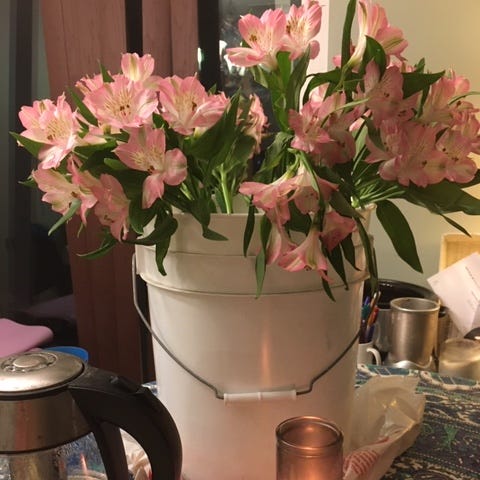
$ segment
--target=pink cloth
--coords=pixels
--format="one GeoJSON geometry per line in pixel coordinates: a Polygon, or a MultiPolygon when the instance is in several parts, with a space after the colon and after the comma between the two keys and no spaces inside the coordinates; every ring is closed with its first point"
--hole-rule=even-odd
{"type": "Polygon", "coordinates": [[[32,326],[19,324],[11,320],[3,318],[0,318],[0,357],[2,357],[26,351],[50,342],[53,338],[53,333],[48,327],[42,326],[32,326]]]}

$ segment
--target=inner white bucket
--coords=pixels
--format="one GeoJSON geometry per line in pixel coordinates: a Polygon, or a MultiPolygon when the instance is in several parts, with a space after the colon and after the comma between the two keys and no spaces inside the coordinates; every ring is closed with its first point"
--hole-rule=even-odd
{"type": "MultiPolygon", "coordinates": [[[[185,478],[195,480],[211,480],[216,477],[225,480],[273,480],[275,476],[275,427],[285,419],[299,415],[311,415],[324,417],[338,424],[348,439],[353,400],[356,364],[356,335],[359,323],[364,271],[351,270],[349,291],[341,285],[333,286],[336,302],[332,302],[322,290],[320,278],[315,272],[288,273],[276,268],[269,269],[262,297],[255,299],[254,256],[234,255],[227,242],[207,242],[208,249],[216,245],[216,251],[199,251],[195,239],[181,228],[179,234],[184,239],[173,243],[165,262],[167,277],[161,276],[156,269],[154,248],[140,246],[136,250],[137,271],[147,284],[151,324],[155,333],[173,355],[197,376],[213,386],[221,394],[226,393],[227,401],[218,399],[214,391],[185,370],[154,341],[154,355],[159,397],[173,416],[179,430],[184,450],[183,474],[185,478]],[[313,379],[339,359],[329,371],[315,382],[310,393],[295,394],[309,390],[313,379]],[[185,241],[194,245],[178,248],[185,241]]],[[[229,236],[214,224],[213,228],[229,236]]],[[[242,238],[235,233],[231,238],[242,238]]]]}

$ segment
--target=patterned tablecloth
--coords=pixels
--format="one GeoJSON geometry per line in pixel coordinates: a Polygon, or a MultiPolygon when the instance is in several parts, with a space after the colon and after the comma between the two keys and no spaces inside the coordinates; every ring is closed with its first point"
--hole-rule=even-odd
{"type": "Polygon", "coordinates": [[[471,380],[447,377],[431,372],[406,370],[381,366],[366,366],[360,365],[357,375],[358,386],[375,375],[387,376],[392,375],[411,375],[419,377],[418,391],[426,394],[426,406],[421,431],[413,446],[396,459],[383,479],[388,480],[480,480],[480,383],[471,380]]]}

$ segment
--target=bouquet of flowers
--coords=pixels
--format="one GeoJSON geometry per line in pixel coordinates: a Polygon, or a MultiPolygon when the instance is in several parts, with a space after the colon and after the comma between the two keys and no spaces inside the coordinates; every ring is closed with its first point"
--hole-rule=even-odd
{"type": "Polygon", "coordinates": [[[211,213],[232,213],[239,197],[244,198],[243,207],[247,212],[244,245],[251,241],[255,214],[261,214],[260,244],[256,265],[259,292],[269,263],[291,271],[315,269],[329,295],[329,269],[335,270],[346,283],[345,262],[355,266],[352,233],[358,231],[366,252],[371,276],[377,275],[373,249],[362,223],[362,209],[371,204],[399,256],[418,271],[422,270],[409,224],[392,199],[404,199],[443,217],[460,231],[467,232],[445,214],[458,211],[480,215],[480,201],[464,190],[480,181],[472,154],[480,153],[479,124],[474,106],[468,101],[469,81],[450,72],[429,72],[423,59],[412,65],[402,55],[407,45],[401,30],[390,25],[382,7],[368,0],[350,0],[347,7],[340,55],[334,59],[334,69],[324,72],[309,72],[309,63],[320,51],[315,37],[320,30],[322,7],[314,0],[303,5],[265,11],[259,18],[248,13],[238,23],[243,45],[226,50],[230,62],[249,71],[256,82],[269,91],[274,118],[267,119],[257,95],[243,96],[241,90],[229,99],[222,92],[206,91],[196,77],[159,77],[153,74],[155,61],[149,55],[123,54],[120,73],[114,74],[102,68],[98,75],[82,78],[70,93],[74,109],[62,94],[56,101],[42,100],[21,109],[19,116],[26,130],[13,136],[40,161],[27,181],[44,192],[43,200],[62,216],[53,229],[78,214],[86,227],[92,213],[104,227],[104,235],[98,250],[90,253],[92,257],[107,251],[120,241],[155,246],[158,269],[164,274],[163,260],[177,226],[175,212],[188,212],[200,223],[204,237],[221,242],[225,237],[209,228],[211,213]],[[352,43],[351,32],[355,17],[358,21],[359,39],[352,43]],[[261,155],[260,166],[253,166],[253,154],[261,155]]]}

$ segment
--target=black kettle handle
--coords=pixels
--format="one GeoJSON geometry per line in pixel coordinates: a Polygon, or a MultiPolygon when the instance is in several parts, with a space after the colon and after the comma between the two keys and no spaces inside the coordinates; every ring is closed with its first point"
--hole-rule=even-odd
{"type": "Polygon", "coordinates": [[[123,444],[119,428],[124,430],[137,440],[147,455],[152,469],[152,480],[179,480],[181,476],[182,453],[180,437],[174,422],[168,411],[149,389],[109,372],[87,365],[83,373],[69,384],[68,388],[76,403],[89,423],[98,445],[109,480],[128,480],[128,472],[123,444]]]}

